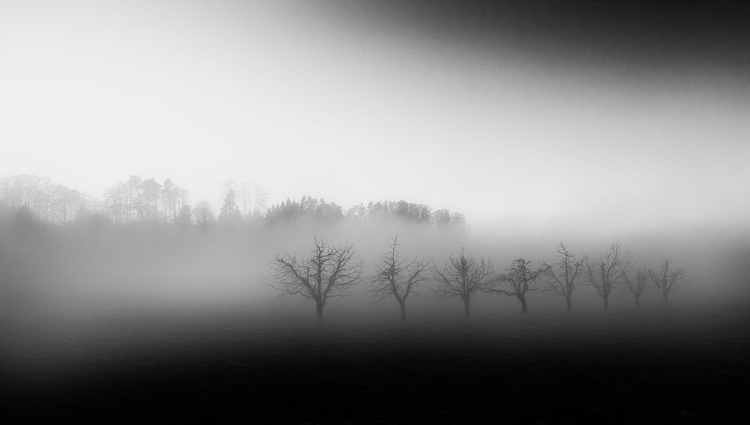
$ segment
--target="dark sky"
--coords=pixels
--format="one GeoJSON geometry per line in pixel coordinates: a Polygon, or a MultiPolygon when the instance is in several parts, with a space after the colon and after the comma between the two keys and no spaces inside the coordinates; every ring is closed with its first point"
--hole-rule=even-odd
{"type": "Polygon", "coordinates": [[[565,1],[544,0],[486,1],[426,0],[360,0],[327,2],[327,13],[337,19],[343,16],[371,29],[400,32],[406,37],[429,37],[437,44],[455,42],[490,53],[500,48],[515,48],[536,59],[551,64],[558,62],[572,67],[618,69],[623,74],[633,74],[636,78],[652,72],[674,72],[682,68],[708,69],[746,79],[750,57],[750,6],[740,1],[615,1],[611,0],[565,1]]]}

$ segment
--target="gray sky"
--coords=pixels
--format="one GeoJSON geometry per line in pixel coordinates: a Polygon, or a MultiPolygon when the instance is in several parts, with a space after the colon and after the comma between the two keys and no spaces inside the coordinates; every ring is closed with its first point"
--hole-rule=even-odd
{"type": "Polygon", "coordinates": [[[192,192],[194,202],[205,197],[217,204],[222,180],[255,180],[267,188],[274,202],[308,194],[349,207],[368,200],[401,199],[464,212],[474,226],[510,217],[542,223],[570,219],[601,227],[642,227],[664,223],[746,223],[750,213],[750,93],[747,76],[713,67],[709,60],[653,70],[639,63],[632,68],[605,61],[572,59],[548,50],[536,51],[510,37],[484,38],[481,28],[442,33],[386,24],[366,13],[367,9],[338,8],[335,2],[150,1],[146,2],[1,2],[0,13],[0,175],[39,174],[95,195],[132,174],[172,179],[192,192]]]}

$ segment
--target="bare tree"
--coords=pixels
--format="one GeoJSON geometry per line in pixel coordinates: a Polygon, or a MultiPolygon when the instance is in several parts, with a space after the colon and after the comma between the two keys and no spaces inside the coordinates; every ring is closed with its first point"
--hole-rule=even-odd
{"type": "Polygon", "coordinates": [[[683,268],[673,271],[669,271],[669,260],[665,260],[661,268],[664,271],[660,277],[651,271],[649,275],[654,284],[662,291],[664,307],[668,305],[668,296],[670,291],[674,288],[678,287],[677,283],[683,279],[686,274],[686,270],[683,268]]]}
{"type": "Polygon", "coordinates": [[[584,260],[576,260],[575,256],[562,241],[558,244],[557,257],[557,261],[552,265],[543,262],[541,267],[545,270],[545,274],[551,278],[548,282],[548,291],[554,292],[559,295],[565,297],[567,310],[569,312],[572,310],[571,299],[576,286],[576,280],[583,272],[584,260]]]}
{"type": "Polygon", "coordinates": [[[330,246],[314,237],[314,246],[311,250],[311,257],[307,259],[300,259],[295,255],[286,254],[277,256],[271,264],[274,274],[270,279],[269,285],[282,292],[282,296],[298,295],[315,300],[318,324],[322,323],[323,310],[329,298],[344,295],[348,295],[351,287],[360,281],[362,273],[362,262],[356,262],[356,253],[352,245],[337,246],[330,246]]]}
{"type": "Polygon", "coordinates": [[[434,293],[439,296],[455,296],[460,297],[464,304],[464,311],[466,319],[470,317],[470,298],[475,292],[489,289],[493,273],[491,263],[483,258],[478,262],[472,257],[466,257],[463,250],[458,257],[450,256],[448,261],[442,271],[436,269],[435,271],[438,282],[438,288],[434,293]]]}
{"type": "Polygon", "coordinates": [[[422,261],[415,257],[401,259],[397,250],[398,242],[397,236],[392,239],[391,249],[388,253],[380,255],[380,261],[376,269],[376,273],[371,280],[370,284],[375,295],[380,300],[393,296],[400,305],[401,313],[401,320],[406,320],[406,300],[412,293],[418,295],[413,290],[415,286],[431,277],[431,262],[422,261]]]}
{"type": "Polygon", "coordinates": [[[620,281],[620,271],[622,263],[626,259],[619,242],[615,242],[610,247],[606,254],[600,255],[597,259],[587,258],[584,260],[585,268],[585,274],[589,284],[596,289],[597,293],[603,300],[605,310],[609,308],[608,300],[611,293],[618,285],[620,281]]]}
{"type": "Polygon", "coordinates": [[[532,292],[536,291],[536,282],[545,272],[545,268],[533,268],[531,262],[523,258],[515,259],[507,272],[498,276],[496,282],[504,286],[500,288],[492,287],[489,291],[515,297],[520,301],[523,314],[527,314],[528,310],[527,304],[526,293],[530,291],[532,292]]]}
{"type": "Polygon", "coordinates": [[[642,267],[637,269],[634,278],[631,277],[632,263],[626,259],[621,267],[621,272],[620,276],[627,289],[634,295],[636,307],[640,307],[640,297],[648,287],[651,271],[646,269],[645,265],[642,267]]]}

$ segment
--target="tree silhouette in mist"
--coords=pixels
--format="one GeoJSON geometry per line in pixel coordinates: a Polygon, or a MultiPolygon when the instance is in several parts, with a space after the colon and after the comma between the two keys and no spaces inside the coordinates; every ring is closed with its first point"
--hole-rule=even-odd
{"type": "Polygon", "coordinates": [[[654,272],[650,272],[650,278],[662,293],[664,307],[668,305],[668,297],[671,290],[679,287],[677,283],[684,279],[687,271],[683,268],[670,271],[670,264],[669,260],[665,260],[661,268],[663,272],[658,275],[654,272]]]}
{"type": "Polygon", "coordinates": [[[610,247],[608,251],[595,259],[591,258],[586,258],[584,262],[584,269],[588,284],[594,288],[603,301],[605,310],[609,308],[609,298],[612,292],[621,282],[621,268],[624,261],[627,261],[627,256],[623,252],[619,242],[615,242],[610,247]]]}
{"type": "Polygon", "coordinates": [[[478,262],[471,256],[466,256],[463,248],[458,256],[450,256],[442,271],[435,269],[435,273],[437,278],[438,288],[434,291],[437,296],[458,297],[464,302],[464,317],[470,318],[470,301],[471,297],[474,293],[488,289],[491,282],[491,278],[493,273],[491,263],[482,257],[478,262]]]}
{"type": "Polygon", "coordinates": [[[282,296],[297,295],[314,300],[315,304],[318,323],[322,324],[323,312],[324,308],[329,298],[350,294],[350,288],[361,281],[363,262],[356,260],[356,252],[353,245],[331,246],[314,236],[314,244],[309,258],[303,259],[291,254],[277,255],[270,265],[274,273],[267,281],[268,285],[280,291],[282,296]]]}
{"type": "Polygon", "coordinates": [[[528,309],[526,294],[537,290],[536,285],[537,280],[545,273],[545,268],[533,268],[531,262],[523,258],[520,258],[513,261],[511,266],[506,273],[500,275],[496,280],[502,287],[491,287],[488,291],[516,297],[519,301],[521,305],[522,313],[527,315],[528,309]]]}
{"type": "Polygon", "coordinates": [[[562,241],[558,244],[557,257],[557,261],[553,264],[542,263],[542,267],[549,278],[547,291],[551,291],[565,298],[568,313],[572,310],[572,296],[576,288],[577,280],[583,272],[584,260],[576,260],[575,256],[562,241]]]}
{"type": "Polygon", "coordinates": [[[402,259],[398,252],[398,236],[392,239],[391,249],[386,253],[380,255],[380,260],[377,266],[376,273],[371,279],[370,284],[375,295],[380,299],[392,297],[398,302],[401,312],[401,320],[406,320],[406,300],[412,294],[418,295],[414,290],[417,285],[431,277],[431,263],[414,258],[407,257],[402,259]]]}

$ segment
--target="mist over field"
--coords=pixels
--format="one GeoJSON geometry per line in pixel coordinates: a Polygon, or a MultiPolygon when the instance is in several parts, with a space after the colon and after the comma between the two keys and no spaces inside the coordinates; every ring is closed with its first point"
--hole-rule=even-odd
{"type": "Polygon", "coordinates": [[[229,422],[278,423],[750,423],[750,339],[750,119],[750,12],[743,2],[591,1],[326,0],[44,1],[0,1],[0,395],[14,407],[0,416],[3,423],[76,422],[116,423],[229,422]]]}
{"type": "MultiPolygon", "coordinates": [[[[388,251],[393,237],[399,237],[401,254],[431,260],[438,269],[463,249],[470,255],[490,259],[496,272],[501,273],[521,256],[535,263],[554,261],[558,242],[563,241],[578,255],[596,256],[608,249],[611,243],[619,241],[638,267],[643,264],[656,271],[665,258],[688,271],[688,278],[673,295],[676,304],[716,304],[747,301],[750,291],[746,284],[748,266],[744,260],[750,252],[747,234],[707,229],[666,230],[627,234],[608,234],[606,239],[564,230],[527,232],[522,229],[465,227],[441,229],[396,218],[327,224],[308,219],[272,224],[260,220],[231,225],[219,225],[207,231],[194,225],[171,225],[166,223],[96,224],[81,222],[46,226],[40,222],[21,222],[20,218],[7,215],[0,225],[0,261],[3,278],[3,301],[7,308],[58,308],[67,309],[126,308],[192,305],[247,305],[249,310],[271,305],[282,310],[302,308],[308,300],[278,299],[279,293],[266,283],[273,273],[269,265],[277,254],[290,253],[309,259],[314,236],[332,245],[352,243],[363,266],[365,278],[354,286],[352,296],[332,300],[328,311],[359,315],[380,314],[398,306],[390,300],[374,301],[367,281],[380,261],[379,255],[388,251]]],[[[421,297],[414,300],[417,306],[441,315],[459,315],[459,302],[434,299],[435,281],[420,284],[421,297]]],[[[558,311],[564,307],[563,299],[555,294],[532,294],[532,309],[538,311],[558,311]]],[[[477,294],[477,302],[491,311],[516,311],[514,301],[487,294],[477,294]]],[[[584,309],[600,308],[595,292],[582,281],[574,296],[576,307],[584,309]]],[[[623,287],[612,296],[615,304],[623,308],[632,305],[632,297],[623,287]]],[[[658,305],[661,301],[657,292],[644,294],[646,304],[658,305]]],[[[308,305],[311,318],[314,306],[308,305]]]]}

